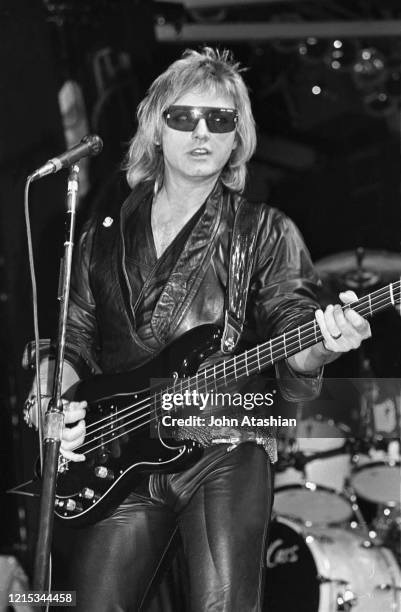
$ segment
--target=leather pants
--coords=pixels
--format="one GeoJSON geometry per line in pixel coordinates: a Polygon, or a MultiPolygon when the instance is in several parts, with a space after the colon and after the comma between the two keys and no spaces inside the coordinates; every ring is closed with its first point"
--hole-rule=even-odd
{"type": "Polygon", "coordinates": [[[111,516],[79,533],[78,544],[73,561],[72,588],[77,591],[77,612],[135,612],[148,609],[149,596],[172,541],[179,534],[185,566],[185,604],[178,609],[193,612],[259,612],[263,595],[263,561],[273,496],[272,467],[265,451],[253,442],[241,444],[228,452],[226,443],[206,448],[200,461],[186,471],[179,473],[147,476],[143,485],[137,488],[111,516]]]}

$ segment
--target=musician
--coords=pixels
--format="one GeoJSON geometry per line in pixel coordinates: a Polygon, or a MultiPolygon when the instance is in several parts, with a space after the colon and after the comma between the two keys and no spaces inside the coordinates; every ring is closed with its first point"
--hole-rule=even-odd
{"type": "MultiPolygon", "coordinates": [[[[248,93],[239,68],[228,53],[205,48],[200,52],[188,51],[155,80],[138,109],[138,128],[129,148],[125,174],[132,191],[125,203],[111,202],[107,214],[95,216],[87,223],[75,252],[64,371],[64,388],[95,373],[115,373],[130,370],[156,355],[165,345],[205,322],[224,326],[226,289],[228,281],[230,241],[246,178],[246,165],[255,150],[256,134],[248,93]]],[[[154,579],[173,538],[178,530],[186,563],[188,609],[192,611],[249,612],[261,609],[264,549],[273,501],[272,466],[276,459],[275,435],[267,428],[235,428],[223,427],[176,430],[175,437],[196,439],[205,448],[202,458],[193,466],[179,473],[147,475],[111,516],[80,532],[72,586],[77,592],[77,609],[87,612],[136,611],[145,606],[154,579]]],[[[344,312],[339,304],[320,310],[315,297],[317,278],[307,250],[297,228],[283,213],[267,205],[262,208],[256,230],[256,249],[247,302],[245,333],[256,344],[315,317],[325,340],[280,362],[275,370],[287,399],[311,399],[319,393],[323,365],[357,346],[370,335],[369,323],[350,308],[344,312]]],[[[86,460],[79,448],[85,439],[85,402],[66,402],[61,454],[74,461],[86,460]]],[[[357,299],[351,291],[339,295],[344,305],[357,299]]],[[[51,363],[43,359],[41,378],[45,383],[51,363]]],[[[257,377],[259,386],[264,384],[263,376],[257,377]]]]}

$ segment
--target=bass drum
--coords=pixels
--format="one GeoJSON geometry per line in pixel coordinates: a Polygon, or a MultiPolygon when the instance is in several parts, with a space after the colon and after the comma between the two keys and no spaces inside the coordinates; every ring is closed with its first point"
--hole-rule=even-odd
{"type": "Polygon", "coordinates": [[[335,528],[317,527],[306,529],[289,520],[279,517],[271,525],[266,558],[266,579],[263,612],[335,612],[349,609],[355,612],[396,612],[401,610],[401,572],[390,550],[380,547],[366,547],[360,534],[349,530],[335,528]]]}

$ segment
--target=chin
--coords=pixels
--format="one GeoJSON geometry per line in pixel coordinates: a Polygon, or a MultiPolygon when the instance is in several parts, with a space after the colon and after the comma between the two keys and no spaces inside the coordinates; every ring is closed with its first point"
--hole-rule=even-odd
{"type": "Polygon", "coordinates": [[[194,176],[203,176],[207,177],[221,173],[221,169],[210,166],[206,164],[204,164],[204,165],[189,169],[187,174],[194,176]]]}

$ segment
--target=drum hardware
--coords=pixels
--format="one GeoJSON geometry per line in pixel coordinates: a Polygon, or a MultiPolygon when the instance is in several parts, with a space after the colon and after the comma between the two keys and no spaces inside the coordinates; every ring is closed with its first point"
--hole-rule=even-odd
{"type": "Polygon", "coordinates": [[[374,586],[376,590],[387,591],[392,590],[390,591],[401,592],[401,586],[396,586],[389,584],[381,584],[381,585],[374,586]]]}
{"type": "Polygon", "coordinates": [[[352,591],[347,589],[342,593],[337,595],[337,612],[346,612],[350,611],[352,607],[356,606],[358,602],[357,598],[352,591]]]}
{"type": "Polygon", "coordinates": [[[349,455],[348,450],[350,447],[350,443],[347,441],[341,448],[337,448],[325,451],[316,452],[312,454],[308,455],[301,451],[297,451],[292,454],[288,459],[287,467],[293,467],[300,471],[304,471],[305,466],[309,463],[321,459],[335,457],[339,455],[349,455]]]}
{"type": "Polygon", "coordinates": [[[353,592],[349,587],[350,587],[349,581],[343,579],[331,578],[326,577],[321,575],[317,575],[317,581],[321,584],[331,583],[340,586],[348,587],[344,591],[338,592],[336,601],[337,605],[336,611],[338,612],[342,611],[346,612],[350,610],[358,602],[357,598],[353,592]]]}
{"type": "Polygon", "coordinates": [[[357,497],[354,490],[347,479],[346,485],[344,488],[344,493],[348,496],[351,503],[352,510],[355,516],[359,528],[364,535],[365,539],[360,543],[364,548],[368,548],[376,544],[375,540],[376,538],[376,533],[369,529],[368,525],[361,511],[359,506],[357,497]]]}
{"type": "Polygon", "coordinates": [[[400,508],[392,509],[385,508],[383,512],[385,518],[383,527],[380,525],[374,524],[375,529],[377,529],[383,545],[384,546],[391,550],[401,567],[401,519],[400,508]],[[387,509],[388,511],[387,517],[385,513],[387,509]],[[393,516],[396,510],[397,514],[393,516]]]}
{"type": "MultiPolygon", "coordinates": [[[[306,531],[305,534],[305,542],[310,543],[315,539],[322,543],[327,544],[333,543],[333,541],[332,537],[324,533],[319,533],[319,534],[306,531]]],[[[322,575],[322,580],[326,580],[325,579],[322,575]]]]}
{"type": "Polygon", "coordinates": [[[374,427],[373,412],[374,400],[377,395],[377,385],[374,381],[374,376],[369,359],[365,355],[364,349],[361,345],[359,349],[359,374],[362,378],[362,389],[360,390],[359,413],[359,433],[360,437],[372,441],[374,437],[374,427]]]}
{"type": "Polygon", "coordinates": [[[376,378],[370,366],[369,359],[364,357],[362,348],[360,348],[361,374],[366,379],[361,381],[360,400],[360,413],[361,437],[365,440],[367,447],[364,453],[374,450],[387,452],[389,459],[397,460],[400,456],[399,441],[399,433],[401,429],[399,406],[400,401],[399,394],[392,386],[390,380],[380,380],[376,378]]]}

